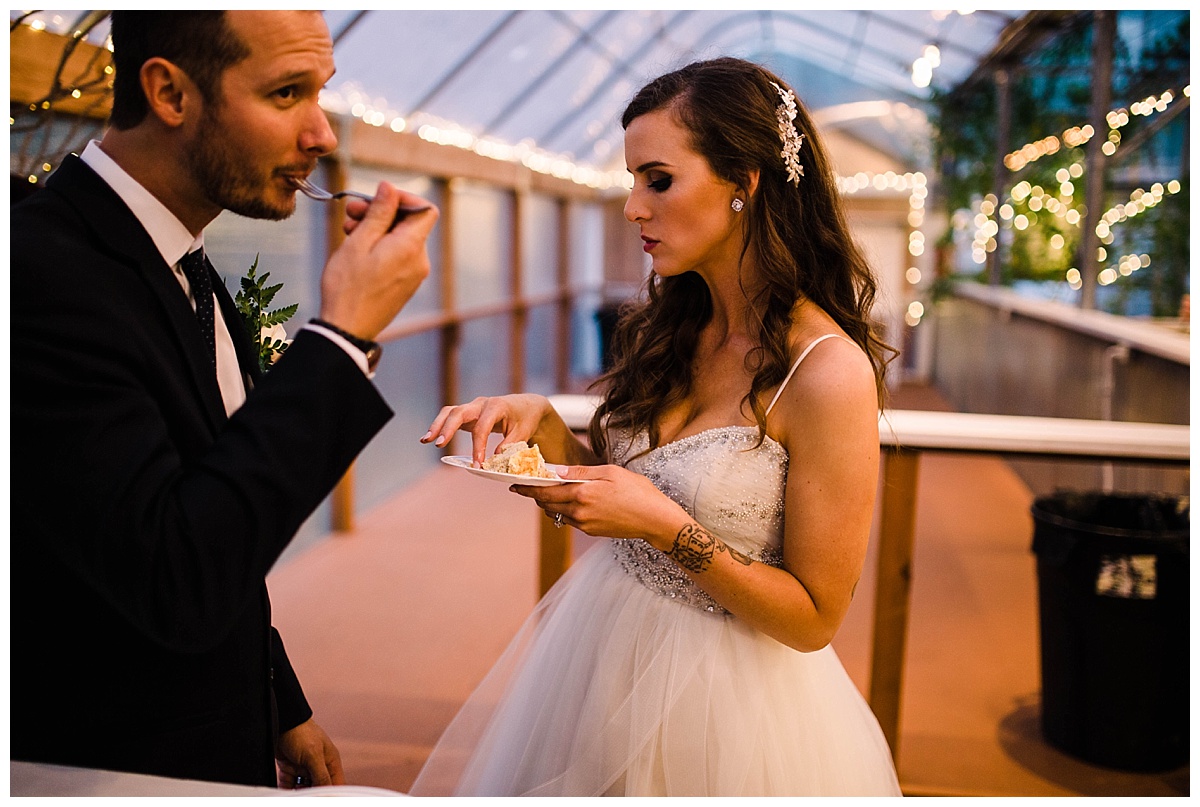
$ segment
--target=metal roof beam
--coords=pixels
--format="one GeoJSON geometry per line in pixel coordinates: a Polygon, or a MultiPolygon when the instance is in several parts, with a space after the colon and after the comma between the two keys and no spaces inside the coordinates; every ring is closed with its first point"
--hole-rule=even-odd
{"type": "MultiPolygon", "coordinates": [[[[735,14],[722,20],[693,39],[700,42],[709,41],[719,32],[728,33],[731,29],[748,24],[765,25],[764,18],[770,22],[770,35],[776,39],[777,22],[784,22],[817,31],[830,38],[853,46],[856,41],[854,37],[815,23],[803,17],[785,12],[771,11],[748,11],[735,14]]],[[[896,83],[890,87],[879,80],[869,79],[861,82],[891,93],[895,93],[911,99],[915,103],[920,103],[923,99],[908,88],[908,80],[898,77],[896,83]]],[[[876,58],[869,61],[862,69],[883,71],[886,75],[891,68],[899,67],[901,77],[906,65],[876,58]]],[[[608,136],[608,129],[604,133],[584,144],[584,150],[589,151],[594,148],[596,143],[608,136]]],[[[560,122],[546,139],[556,135],[569,118],[560,122]]],[[[860,38],[865,37],[865,22],[857,32],[860,38]]],[[[770,39],[760,34],[760,40],[770,45],[770,39]]],[[[787,52],[775,43],[774,49],[787,52]]],[[[581,109],[592,103],[592,98],[581,109]]],[[[794,54],[799,58],[803,58],[803,54],[794,54]]],[[[677,22],[678,17],[670,22],[677,22]]]]}
{"type": "MultiPolygon", "coordinates": [[[[815,23],[808,19],[784,12],[771,11],[772,18],[804,28],[816,31],[829,38],[853,46],[853,38],[841,32],[815,23]]],[[[736,26],[747,24],[752,18],[756,18],[757,12],[746,12],[732,16],[713,26],[697,39],[704,41],[714,36],[718,31],[727,31],[736,26]]],[[[881,61],[889,67],[898,66],[904,69],[904,64],[900,62],[890,62],[886,60],[873,59],[873,61],[881,61]]]]}
{"type": "Polygon", "coordinates": [[[962,55],[975,60],[979,58],[979,53],[950,39],[944,42],[938,41],[935,36],[931,41],[929,34],[919,28],[905,24],[893,18],[887,17],[873,11],[860,12],[871,19],[876,20],[886,26],[900,31],[917,39],[936,42],[940,50],[954,51],[962,55]]]}
{"type": "Polygon", "coordinates": [[[856,16],[855,28],[853,33],[849,39],[850,46],[843,64],[844,69],[848,71],[853,70],[860,52],[865,41],[866,29],[869,22],[869,17],[865,12],[859,11],[856,16]]]}
{"type": "Polygon", "coordinates": [[[974,14],[993,19],[1003,27],[1007,26],[1019,18],[1020,15],[1014,15],[1006,13],[1002,11],[991,9],[978,9],[973,12],[974,14]]]}
{"type": "Polygon", "coordinates": [[[1122,142],[1120,147],[1115,154],[1107,158],[1106,165],[1111,166],[1124,161],[1138,152],[1142,146],[1175,119],[1179,115],[1188,110],[1190,103],[1190,98],[1186,96],[1180,96],[1173,101],[1171,105],[1165,112],[1161,113],[1148,125],[1139,131],[1132,137],[1122,142]]]}
{"type": "Polygon", "coordinates": [[[344,37],[364,18],[368,11],[364,10],[360,10],[355,13],[339,30],[332,38],[333,44],[335,48],[344,37]]]}
{"type": "MultiPolygon", "coordinates": [[[[844,34],[813,23],[809,20],[791,14],[771,11],[773,19],[816,31],[840,42],[852,43],[852,39],[844,34]]],[[[757,12],[745,12],[732,16],[713,26],[697,39],[703,41],[714,37],[718,31],[728,32],[734,27],[747,24],[756,18],[757,12]]],[[[895,85],[882,84],[878,81],[857,81],[874,88],[902,94],[916,102],[924,100],[908,88],[909,84],[908,79],[898,78],[895,85]]],[[[863,61],[869,66],[865,69],[874,69],[889,75],[893,69],[898,69],[897,77],[906,75],[907,64],[875,58],[869,58],[863,61]]],[[[792,53],[786,50],[786,46],[772,45],[774,50],[785,52],[820,66],[825,66],[802,53],[792,53]]]]}
{"type": "MultiPolygon", "coordinates": [[[[616,80],[616,74],[610,73],[596,88],[588,99],[582,103],[574,110],[559,118],[538,141],[543,146],[553,141],[567,124],[578,116],[598,99],[616,80]]],[[[632,61],[636,62],[645,52],[649,50],[662,34],[649,37],[633,56],[632,61]]],[[[689,10],[681,10],[671,17],[666,25],[673,25],[695,12],[689,10]]],[[[586,145],[590,148],[598,140],[595,139],[586,145]]],[[[660,32],[666,26],[660,26],[660,32]]]]}
{"type": "MultiPolygon", "coordinates": [[[[484,128],[482,133],[484,137],[505,122],[516,110],[520,108],[547,78],[555,73],[560,67],[577,54],[574,44],[569,46],[545,69],[522,89],[484,128]]],[[[585,30],[576,26],[567,18],[563,20],[576,29],[577,35],[574,43],[582,41],[593,43],[597,42],[593,36],[620,13],[615,10],[608,10],[589,28],[585,30]]],[[[627,71],[627,67],[604,49],[594,43],[595,48],[611,63],[627,71]]],[[[556,16],[565,17],[559,12],[550,12],[556,16]]]]}
{"type": "MultiPolygon", "coordinates": [[[[601,27],[601,22],[588,29],[582,28],[561,11],[554,10],[547,12],[559,19],[565,26],[576,31],[578,41],[583,41],[612,64],[628,74],[633,72],[631,67],[619,57],[608,50],[603,43],[596,39],[593,33],[601,27]]],[[[605,20],[618,12],[612,11],[606,15],[605,20]]]]}
{"type": "Polygon", "coordinates": [[[998,42],[991,51],[979,59],[973,72],[951,91],[952,95],[982,80],[990,80],[994,71],[1000,67],[1014,63],[1040,45],[1042,41],[1064,30],[1075,21],[1090,13],[1086,11],[1068,11],[1036,10],[1031,11],[1009,24],[1001,33],[998,42]]]}
{"type": "Polygon", "coordinates": [[[404,117],[410,117],[427,105],[439,94],[490,44],[521,14],[522,10],[509,11],[493,28],[484,35],[478,43],[467,51],[463,57],[442,76],[422,98],[412,105],[408,113],[404,117]]]}

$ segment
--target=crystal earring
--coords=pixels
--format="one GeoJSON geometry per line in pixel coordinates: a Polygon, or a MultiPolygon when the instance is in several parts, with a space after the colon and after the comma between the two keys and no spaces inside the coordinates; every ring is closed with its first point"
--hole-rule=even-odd
{"type": "Polygon", "coordinates": [[[731,203],[732,210],[735,212],[741,212],[744,206],[744,202],[740,199],[736,198],[731,203]]]}

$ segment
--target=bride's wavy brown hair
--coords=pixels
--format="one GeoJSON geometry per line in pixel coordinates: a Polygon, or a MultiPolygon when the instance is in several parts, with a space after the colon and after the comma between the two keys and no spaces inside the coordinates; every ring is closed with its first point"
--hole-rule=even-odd
{"type": "MultiPolygon", "coordinates": [[[[745,399],[758,425],[760,443],[765,433],[764,394],[782,382],[793,360],[788,340],[795,305],[806,298],[822,308],[869,357],[874,372],[880,409],[885,400],[884,372],[896,351],[880,339],[870,313],[878,288],[869,264],[851,238],[833,170],[811,118],[798,98],[794,126],[805,138],[798,157],[805,170],[798,187],[788,181],[776,112],[782,99],[772,82],[786,89],[786,83],[761,66],[736,58],[720,58],[691,64],[654,80],[637,93],[622,115],[624,129],[638,116],[668,108],[690,133],[692,149],[704,157],[717,176],[746,190],[752,170],[760,170],[757,190],[741,213],[746,245],[741,257],[753,254],[759,276],[751,305],[751,333],[756,345],[745,358],[753,380],[745,399]]],[[[607,453],[606,427],[649,432],[651,447],[659,444],[658,422],[663,413],[686,396],[692,384],[692,363],[700,332],[713,315],[708,285],[694,272],[664,278],[650,272],[644,300],[624,307],[613,335],[611,368],[592,385],[603,391],[602,400],[589,425],[589,440],[599,455],[607,453]]]]}

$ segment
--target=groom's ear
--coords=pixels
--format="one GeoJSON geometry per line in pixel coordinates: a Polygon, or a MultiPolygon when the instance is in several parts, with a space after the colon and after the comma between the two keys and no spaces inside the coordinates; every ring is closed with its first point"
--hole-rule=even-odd
{"type": "Polygon", "coordinates": [[[168,127],[177,128],[185,123],[191,105],[199,101],[199,90],[183,70],[172,62],[160,57],[148,59],[143,65],[140,72],[141,85],[146,98],[150,113],[168,127]]]}

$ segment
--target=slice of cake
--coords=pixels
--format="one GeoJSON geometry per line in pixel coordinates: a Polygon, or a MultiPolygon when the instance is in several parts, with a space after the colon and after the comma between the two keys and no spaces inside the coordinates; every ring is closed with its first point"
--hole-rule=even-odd
{"type": "Polygon", "coordinates": [[[486,470],[525,476],[544,478],[558,478],[555,474],[548,469],[538,447],[528,445],[525,441],[505,445],[500,453],[494,455],[485,461],[483,467],[486,470]]]}

